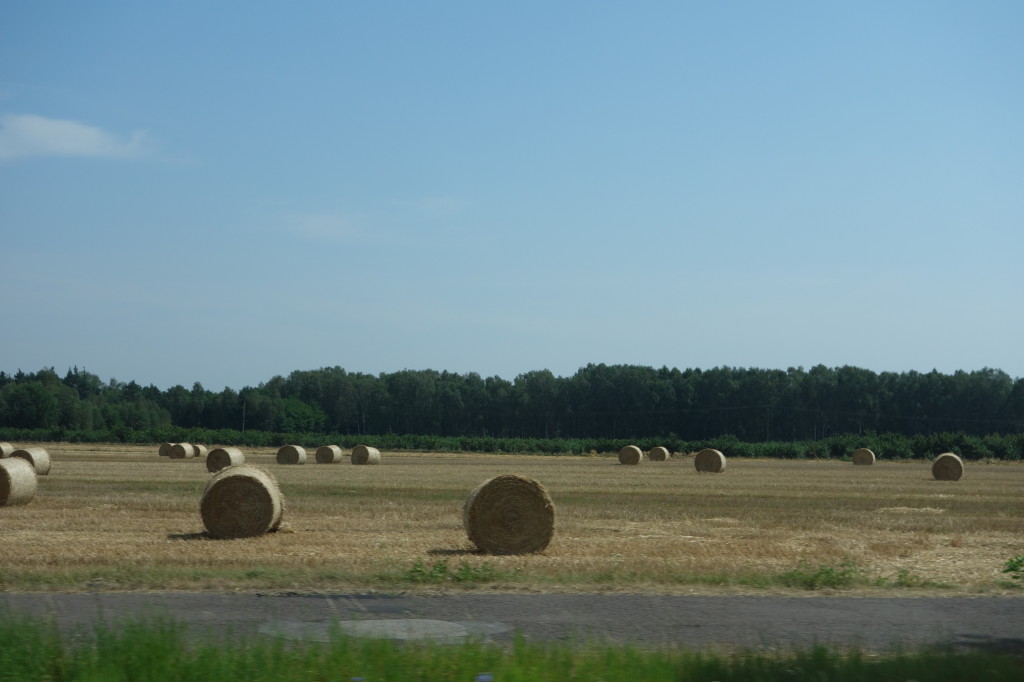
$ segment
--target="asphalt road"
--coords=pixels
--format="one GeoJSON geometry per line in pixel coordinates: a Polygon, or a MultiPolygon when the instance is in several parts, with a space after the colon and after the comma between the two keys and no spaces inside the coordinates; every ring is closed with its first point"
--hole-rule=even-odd
{"type": "Polygon", "coordinates": [[[456,642],[468,638],[507,643],[517,632],[531,640],[631,643],[641,646],[681,645],[690,648],[732,648],[785,649],[819,644],[856,645],[871,651],[890,651],[894,646],[949,645],[962,649],[979,648],[1024,652],[1024,598],[990,597],[964,598],[877,598],[745,596],[672,596],[612,594],[501,594],[457,593],[437,595],[333,594],[266,595],[190,593],[94,593],[64,594],[0,593],[0,612],[51,617],[66,631],[101,620],[114,624],[129,617],[169,616],[189,626],[189,633],[245,637],[267,635],[312,641],[326,641],[332,623],[351,635],[410,640],[429,637],[442,642],[456,642]]]}

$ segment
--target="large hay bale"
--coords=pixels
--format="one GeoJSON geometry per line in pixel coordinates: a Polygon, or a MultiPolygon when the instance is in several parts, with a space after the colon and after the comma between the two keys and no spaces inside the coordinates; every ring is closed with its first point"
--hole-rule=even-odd
{"type": "Polygon", "coordinates": [[[638,447],[634,445],[629,445],[622,448],[618,454],[619,463],[626,465],[637,465],[642,461],[644,456],[642,450],[638,447]]]}
{"type": "Polygon", "coordinates": [[[277,451],[276,460],[278,464],[289,465],[298,465],[305,464],[307,457],[306,451],[303,447],[295,445],[284,445],[277,451]]]}
{"type": "Polygon", "coordinates": [[[34,498],[37,488],[37,474],[32,464],[27,459],[10,457],[0,460],[0,507],[27,504],[34,498]]]}
{"type": "Polygon", "coordinates": [[[865,448],[859,448],[852,453],[852,461],[854,465],[872,465],[876,462],[876,457],[872,450],[865,448]]]}
{"type": "Polygon", "coordinates": [[[193,458],[194,452],[192,445],[188,443],[176,443],[171,448],[169,456],[172,459],[180,459],[193,458]]]}
{"type": "Polygon", "coordinates": [[[21,458],[27,460],[33,467],[37,475],[46,475],[50,472],[51,466],[51,461],[48,453],[43,447],[32,447],[28,448],[15,450],[11,455],[12,458],[21,458]]]}
{"type": "Polygon", "coordinates": [[[379,464],[381,460],[381,455],[378,449],[363,445],[357,445],[353,450],[351,454],[351,463],[361,465],[372,465],[379,464]]]}
{"type": "Polygon", "coordinates": [[[960,457],[953,453],[949,452],[940,455],[933,461],[932,468],[933,477],[938,480],[949,481],[957,481],[962,477],[964,470],[963,462],[960,457]]]}
{"type": "Polygon", "coordinates": [[[647,454],[647,458],[651,461],[666,461],[670,455],[668,449],[662,446],[658,446],[651,449],[647,454]]]}
{"type": "Polygon", "coordinates": [[[554,505],[546,490],[535,480],[521,475],[500,475],[486,481],[473,490],[465,501],[463,511],[463,524],[469,538],[479,549],[492,554],[522,554],[543,551],[549,544],[554,532],[554,505]]]}
{"type": "Polygon", "coordinates": [[[175,444],[168,442],[164,442],[159,447],[159,456],[165,457],[169,457],[172,449],[175,444]]]}
{"type": "Polygon", "coordinates": [[[315,456],[315,462],[322,464],[337,463],[341,462],[343,454],[342,449],[336,445],[327,445],[319,447],[316,451],[315,456]]]}
{"type": "Polygon", "coordinates": [[[200,505],[200,513],[205,528],[210,537],[227,539],[259,536],[279,528],[284,510],[284,499],[273,476],[263,469],[249,465],[239,465],[225,468],[212,477],[205,488],[200,505]]]}
{"type": "Polygon", "coordinates": [[[7,458],[14,452],[15,448],[13,445],[7,442],[0,442],[0,459],[7,458]]]}
{"type": "Polygon", "coordinates": [[[208,450],[205,445],[197,444],[192,444],[193,453],[193,457],[199,458],[207,456],[208,450]]]}
{"type": "Polygon", "coordinates": [[[726,459],[722,452],[714,449],[707,448],[698,452],[695,457],[695,467],[698,472],[720,473],[724,471],[726,467],[726,459]]]}
{"type": "Polygon", "coordinates": [[[226,447],[224,448],[214,448],[208,455],[206,461],[206,466],[209,472],[216,473],[230,466],[238,466],[245,463],[245,459],[243,453],[237,447],[226,447]]]}

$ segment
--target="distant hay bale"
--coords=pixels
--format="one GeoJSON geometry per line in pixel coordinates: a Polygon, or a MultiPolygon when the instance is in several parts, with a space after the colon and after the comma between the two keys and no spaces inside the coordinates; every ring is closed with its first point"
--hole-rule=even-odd
{"type": "Polygon", "coordinates": [[[670,455],[668,449],[662,446],[657,446],[650,450],[647,455],[648,459],[652,461],[666,461],[670,455]]]}
{"type": "Polygon", "coordinates": [[[289,465],[298,465],[305,464],[307,457],[306,451],[303,447],[295,445],[284,445],[277,451],[276,460],[278,464],[289,465]]]}
{"type": "Polygon", "coordinates": [[[357,445],[353,450],[351,454],[351,463],[359,465],[374,465],[381,463],[381,455],[378,449],[363,445],[357,445]]]}
{"type": "Polygon", "coordinates": [[[641,449],[634,445],[629,445],[622,448],[618,454],[619,463],[625,465],[638,465],[643,459],[643,453],[641,449]]]}
{"type": "Polygon", "coordinates": [[[43,447],[32,447],[28,448],[15,450],[11,455],[12,458],[21,458],[28,461],[34,469],[37,475],[46,475],[50,472],[51,466],[51,461],[48,453],[43,447]]]}
{"type": "Polygon", "coordinates": [[[245,463],[245,459],[243,453],[237,447],[227,447],[223,448],[215,448],[207,455],[206,466],[209,472],[216,473],[230,466],[238,466],[245,463]]]}
{"type": "Polygon", "coordinates": [[[208,451],[205,445],[197,444],[192,444],[193,453],[193,457],[199,458],[207,456],[208,451]]]}
{"type": "Polygon", "coordinates": [[[226,467],[212,477],[205,488],[200,505],[200,513],[205,529],[211,537],[225,539],[258,536],[277,529],[280,525],[284,510],[284,499],[273,476],[263,469],[249,465],[240,465],[226,467]]]}
{"type": "Polygon", "coordinates": [[[37,474],[30,462],[22,458],[9,457],[0,460],[0,507],[28,504],[34,497],[37,489],[37,474]]]}
{"type": "Polygon", "coordinates": [[[486,481],[473,490],[465,501],[463,512],[463,524],[469,538],[479,549],[492,554],[525,554],[544,550],[550,542],[554,531],[554,505],[546,490],[535,480],[521,475],[500,475],[486,481]]]}
{"type": "Polygon", "coordinates": [[[193,458],[194,452],[192,445],[188,443],[176,443],[171,448],[169,456],[172,459],[182,459],[193,458]]]}
{"type": "Polygon", "coordinates": [[[171,453],[171,450],[175,444],[168,442],[164,442],[159,447],[159,455],[165,457],[169,457],[171,453]]]}
{"type": "Polygon", "coordinates": [[[343,453],[339,445],[326,445],[320,447],[316,450],[315,457],[315,462],[322,464],[337,463],[341,462],[343,453]]]}
{"type": "Polygon", "coordinates": [[[0,442],[0,459],[7,458],[14,452],[15,448],[13,445],[7,442],[0,442]]]}
{"type": "Polygon", "coordinates": [[[962,459],[954,453],[948,452],[939,455],[933,462],[932,467],[933,477],[938,480],[949,481],[958,481],[962,476],[964,471],[964,467],[962,459]]]}
{"type": "Polygon", "coordinates": [[[872,465],[876,462],[876,457],[872,450],[865,448],[859,448],[852,453],[852,461],[854,465],[872,465]]]}
{"type": "Polygon", "coordinates": [[[695,457],[695,467],[698,472],[720,473],[724,471],[726,467],[726,458],[720,451],[708,448],[698,452],[695,457]]]}

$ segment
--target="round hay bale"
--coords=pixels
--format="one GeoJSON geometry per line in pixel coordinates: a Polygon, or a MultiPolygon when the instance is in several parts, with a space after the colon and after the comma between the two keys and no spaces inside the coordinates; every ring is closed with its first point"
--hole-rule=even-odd
{"type": "Polygon", "coordinates": [[[0,442],[0,459],[9,457],[13,453],[15,449],[13,445],[7,442],[0,442]]]}
{"type": "Polygon", "coordinates": [[[652,461],[666,461],[670,455],[668,449],[662,446],[657,446],[650,450],[647,455],[648,459],[652,461]]]}
{"type": "Polygon", "coordinates": [[[169,456],[172,459],[181,459],[192,458],[194,451],[191,444],[187,443],[176,443],[171,448],[169,456]]]}
{"type": "Polygon", "coordinates": [[[27,460],[33,467],[37,475],[46,475],[50,472],[51,466],[51,461],[48,453],[43,447],[33,447],[29,448],[15,450],[11,455],[12,458],[21,458],[27,460]]]}
{"type": "Polygon", "coordinates": [[[876,457],[872,450],[865,448],[859,448],[852,453],[852,461],[854,465],[872,465],[876,462],[876,457]]]}
{"type": "Polygon", "coordinates": [[[642,450],[638,447],[634,445],[629,445],[622,448],[618,454],[619,463],[625,465],[637,465],[642,461],[644,456],[642,450]]]}
{"type": "Polygon", "coordinates": [[[172,449],[175,444],[168,442],[164,442],[159,447],[159,455],[163,457],[169,457],[172,449]]]}
{"type": "Polygon", "coordinates": [[[225,468],[213,476],[205,488],[200,505],[200,513],[205,528],[210,537],[227,539],[259,536],[278,528],[284,512],[284,499],[280,492],[276,480],[269,472],[257,467],[245,464],[225,468]]]}
{"type": "Polygon", "coordinates": [[[465,501],[463,512],[463,524],[469,538],[479,549],[492,554],[523,554],[543,551],[548,545],[554,533],[554,505],[546,490],[535,480],[521,475],[500,475],[486,481],[473,490],[465,501]]]}
{"type": "Polygon", "coordinates": [[[230,466],[238,466],[245,463],[245,459],[243,454],[238,448],[233,447],[215,448],[207,455],[206,466],[209,472],[216,473],[230,466]]]}
{"type": "Polygon", "coordinates": [[[278,464],[289,465],[300,465],[305,463],[307,458],[307,453],[303,447],[295,445],[284,445],[277,451],[276,460],[278,464]]]}
{"type": "Polygon", "coordinates": [[[23,458],[9,457],[0,461],[0,507],[27,504],[34,498],[37,488],[37,476],[32,464],[23,458]]]}
{"type": "Polygon", "coordinates": [[[698,472],[720,473],[724,471],[726,467],[726,459],[722,452],[714,449],[707,448],[698,452],[695,457],[695,467],[698,472]]]}
{"type": "Polygon", "coordinates": [[[204,457],[208,455],[208,450],[206,446],[199,444],[192,444],[193,453],[193,457],[204,457]]]}
{"type": "Polygon", "coordinates": [[[933,477],[938,480],[949,481],[958,481],[962,476],[964,471],[964,467],[962,459],[954,453],[948,452],[939,455],[933,462],[932,467],[933,477]]]}
{"type": "Polygon", "coordinates": [[[372,465],[379,464],[381,460],[381,455],[378,449],[363,445],[357,445],[353,450],[351,454],[351,463],[359,465],[372,465]]]}
{"type": "Polygon", "coordinates": [[[336,445],[327,445],[317,448],[315,455],[315,461],[320,464],[340,463],[342,459],[342,449],[336,445]]]}

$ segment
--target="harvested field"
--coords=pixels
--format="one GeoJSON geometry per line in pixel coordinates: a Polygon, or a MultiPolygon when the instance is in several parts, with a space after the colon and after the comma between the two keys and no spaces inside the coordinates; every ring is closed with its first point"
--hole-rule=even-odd
{"type": "MultiPolygon", "coordinates": [[[[218,541],[206,539],[198,505],[210,475],[200,458],[172,463],[153,455],[154,446],[43,444],[53,459],[50,476],[41,478],[31,505],[1,508],[5,551],[0,559],[0,588],[9,590],[186,589],[366,590],[415,588],[402,578],[416,562],[487,567],[494,575],[480,589],[563,591],[617,590],[682,593],[793,592],[773,577],[804,567],[855,565],[866,579],[843,589],[851,593],[978,594],[1021,593],[1000,571],[1007,559],[1024,551],[1024,464],[970,462],[970,475],[956,482],[934,480],[930,462],[878,462],[872,467],[851,467],[848,462],[731,459],[727,477],[696,473],[691,458],[670,459],[656,467],[621,467],[616,453],[595,457],[387,453],[378,467],[280,467],[273,448],[246,449],[246,462],[271,469],[289,506],[281,531],[244,540],[218,541]],[[465,534],[461,512],[467,493],[484,480],[502,474],[520,474],[542,482],[558,510],[557,528],[549,546],[537,555],[499,556],[477,554],[465,534]]],[[[476,586],[448,581],[444,589],[476,586]]]]}

